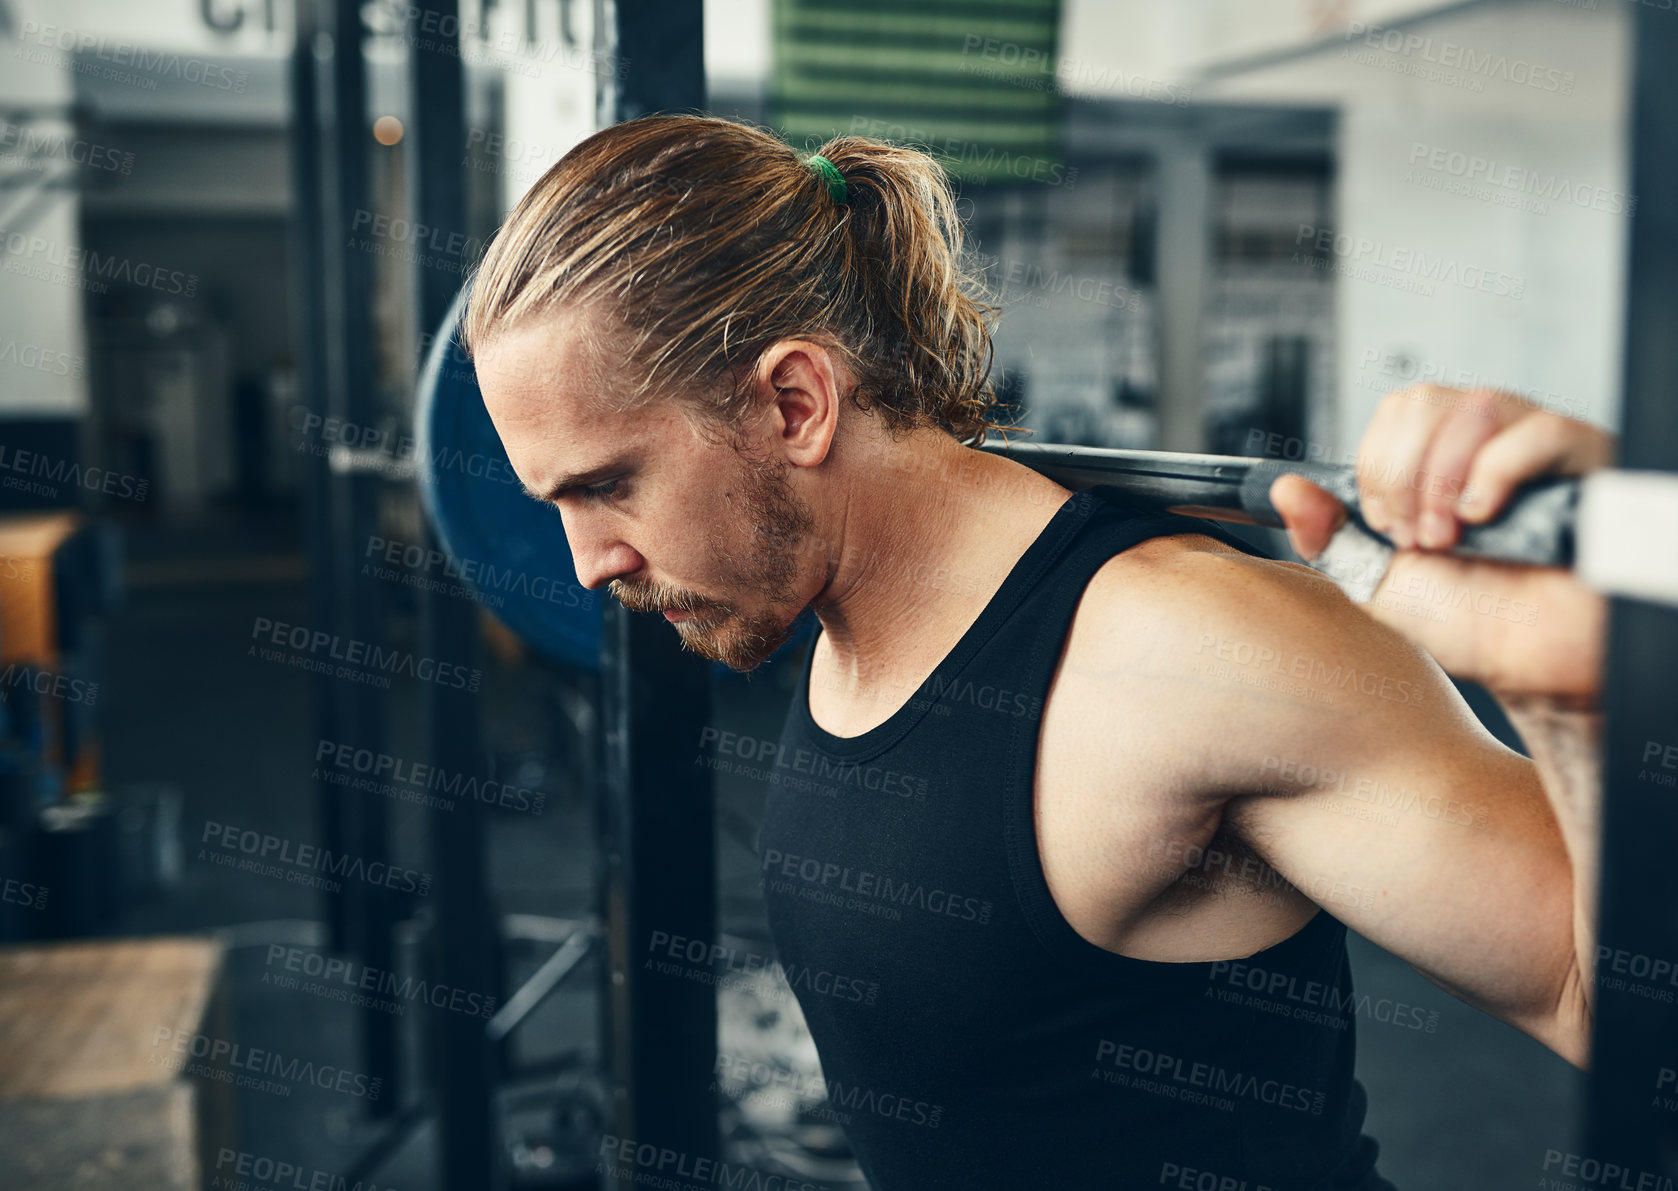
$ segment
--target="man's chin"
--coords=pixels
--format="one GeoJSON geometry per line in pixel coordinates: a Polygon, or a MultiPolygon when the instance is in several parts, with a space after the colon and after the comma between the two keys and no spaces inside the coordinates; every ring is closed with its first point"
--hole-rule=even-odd
{"type": "Polygon", "coordinates": [[[723,629],[717,624],[685,620],[675,622],[675,627],[684,647],[708,660],[722,664],[738,673],[747,674],[764,664],[791,635],[792,622],[769,624],[760,622],[747,629],[723,629]]]}

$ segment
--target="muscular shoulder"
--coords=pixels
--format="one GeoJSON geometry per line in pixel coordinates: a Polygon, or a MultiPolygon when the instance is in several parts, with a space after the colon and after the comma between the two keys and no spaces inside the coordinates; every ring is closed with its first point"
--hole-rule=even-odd
{"type": "Polygon", "coordinates": [[[1308,604],[1324,597],[1312,572],[1255,558],[1199,534],[1151,539],[1110,559],[1091,579],[1074,617],[1044,715],[1037,788],[1038,829],[1046,876],[1062,913],[1084,937],[1127,955],[1179,961],[1219,954],[1248,954],[1293,932],[1302,909],[1273,884],[1253,897],[1230,898],[1218,871],[1183,875],[1201,862],[1246,856],[1246,843],[1224,826],[1225,806],[1242,789],[1240,754],[1265,732],[1241,702],[1245,689],[1207,673],[1200,643],[1273,633],[1266,619],[1280,601],[1308,604]]]}
{"type": "Polygon", "coordinates": [[[1298,631],[1309,624],[1319,629],[1352,610],[1334,584],[1303,565],[1253,557],[1204,534],[1181,534],[1152,538],[1114,556],[1097,571],[1088,584],[1075,615],[1068,644],[1068,657],[1095,663],[1133,661],[1141,654],[1159,657],[1165,649],[1200,651],[1198,636],[1209,631],[1215,640],[1229,633],[1298,631]]]}
{"type": "Polygon", "coordinates": [[[1072,621],[1057,686],[1089,707],[1091,720],[1124,721],[1126,733],[1144,725],[1193,764],[1183,780],[1197,786],[1225,781],[1229,756],[1244,757],[1280,736],[1307,742],[1314,734],[1388,724],[1439,697],[1446,680],[1426,654],[1352,604],[1331,582],[1302,565],[1252,557],[1201,534],[1151,539],[1110,559],[1093,577],[1072,621]]]}

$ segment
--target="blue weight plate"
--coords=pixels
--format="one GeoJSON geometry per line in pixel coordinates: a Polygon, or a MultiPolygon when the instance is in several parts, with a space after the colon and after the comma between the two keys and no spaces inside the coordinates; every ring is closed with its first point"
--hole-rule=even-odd
{"type": "Polygon", "coordinates": [[[426,509],[454,566],[490,611],[520,637],[549,658],[588,669],[599,668],[603,593],[579,588],[559,511],[525,496],[483,402],[472,363],[463,352],[455,332],[465,292],[461,292],[436,336],[419,381],[415,419],[420,488],[426,509]]]}

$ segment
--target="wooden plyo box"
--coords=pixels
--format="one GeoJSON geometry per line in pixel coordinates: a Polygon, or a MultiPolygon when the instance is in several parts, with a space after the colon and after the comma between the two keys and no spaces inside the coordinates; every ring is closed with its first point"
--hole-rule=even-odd
{"type": "MultiPolygon", "coordinates": [[[[0,515],[0,667],[7,682],[14,678],[9,666],[30,665],[58,675],[66,663],[59,650],[58,583],[53,559],[66,542],[88,528],[88,521],[81,513],[63,511],[0,515]]],[[[68,790],[78,789],[97,784],[98,770],[96,744],[91,740],[66,777],[68,790]]],[[[62,766],[66,710],[61,699],[44,699],[43,710],[55,722],[47,759],[62,766]]]]}
{"type": "Polygon", "coordinates": [[[70,511],[33,514],[14,514],[0,517],[0,604],[4,617],[4,627],[0,637],[0,657],[7,661],[20,661],[55,670],[60,665],[53,565],[53,557],[65,542],[87,525],[84,516],[70,511]]]}
{"type": "Polygon", "coordinates": [[[0,1163],[7,1191],[112,1191],[144,1188],[162,1191],[198,1191],[219,1147],[234,1147],[232,1101],[228,1085],[182,1073],[182,1058],[168,1043],[186,1034],[228,1039],[230,1032],[221,986],[222,946],[204,939],[163,937],[0,948],[0,1163]]]}

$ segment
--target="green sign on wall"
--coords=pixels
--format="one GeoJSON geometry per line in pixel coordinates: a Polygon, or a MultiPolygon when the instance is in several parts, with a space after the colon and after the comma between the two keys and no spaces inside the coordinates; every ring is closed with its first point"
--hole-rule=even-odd
{"type": "Polygon", "coordinates": [[[1063,184],[1070,180],[1060,156],[1059,98],[1054,79],[1061,0],[775,0],[771,118],[792,144],[812,146],[834,135],[858,134],[914,143],[929,149],[957,178],[1063,184]]]}

